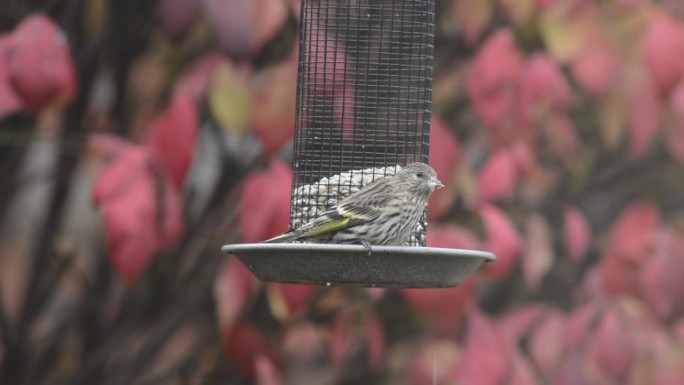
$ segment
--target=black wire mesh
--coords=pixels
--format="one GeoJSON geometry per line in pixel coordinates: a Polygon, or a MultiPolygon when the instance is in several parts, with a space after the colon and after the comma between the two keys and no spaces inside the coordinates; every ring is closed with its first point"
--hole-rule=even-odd
{"type": "MultiPolygon", "coordinates": [[[[427,162],[428,156],[434,28],[434,0],[302,0],[296,123],[294,145],[294,172],[290,227],[296,228],[339,200],[368,182],[395,172],[395,167],[418,161],[427,162]],[[343,172],[357,170],[352,175],[343,172]]],[[[424,245],[424,226],[412,237],[412,245],[424,245]]]]}

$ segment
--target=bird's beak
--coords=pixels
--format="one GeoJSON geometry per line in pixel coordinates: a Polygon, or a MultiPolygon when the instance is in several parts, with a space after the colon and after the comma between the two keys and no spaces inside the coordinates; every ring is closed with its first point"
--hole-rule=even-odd
{"type": "Polygon", "coordinates": [[[440,180],[435,177],[432,177],[430,183],[430,185],[434,188],[440,188],[444,187],[444,185],[440,180]]]}

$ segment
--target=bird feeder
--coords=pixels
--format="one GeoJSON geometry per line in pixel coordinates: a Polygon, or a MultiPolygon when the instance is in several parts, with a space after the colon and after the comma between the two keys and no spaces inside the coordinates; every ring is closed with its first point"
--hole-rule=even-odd
{"type": "MultiPolygon", "coordinates": [[[[377,179],[395,173],[401,166],[414,162],[427,162],[429,147],[435,0],[301,0],[300,43],[297,89],[292,193],[290,227],[297,228],[348,195],[377,179]]],[[[457,285],[482,264],[495,258],[490,252],[425,247],[426,215],[407,244],[400,246],[373,246],[371,255],[360,245],[314,244],[295,243],[287,244],[270,243],[226,245],[222,250],[238,257],[259,280],[327,285],[352,285],[394,287],[448,287],[457,285]]]]}

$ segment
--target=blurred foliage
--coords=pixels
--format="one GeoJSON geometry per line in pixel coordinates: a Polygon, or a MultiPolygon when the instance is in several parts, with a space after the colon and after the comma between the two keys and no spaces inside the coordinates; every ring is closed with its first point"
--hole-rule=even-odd
{"type": "Polygon", "coordinates": [[[430,162],[447,185],[430,201],[428,245],[492,250],[498,258],[457,288],[388,290],[259,283],[242,264],[219,253],[221,244],[264,239],[284,231],[289,219],[290,165],[298,53],[298,0],[8,0],[0,2],[0,339],[0,383],[5,384],[434,384],[684,384],[684,141],[684,8],[679,0],[437,0],[430,162]]]}

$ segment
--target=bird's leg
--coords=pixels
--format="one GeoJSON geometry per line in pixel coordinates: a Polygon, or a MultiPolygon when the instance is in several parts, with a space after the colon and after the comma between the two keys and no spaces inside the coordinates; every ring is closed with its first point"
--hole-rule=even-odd
{"type": "Polygon", "coordinates": [[[368,253],[369,258],[372,254],[372,250],[371,246],[369,242],[365,240],[363,240],[362,239],[361,244],[368,252],[368,253]]]}

